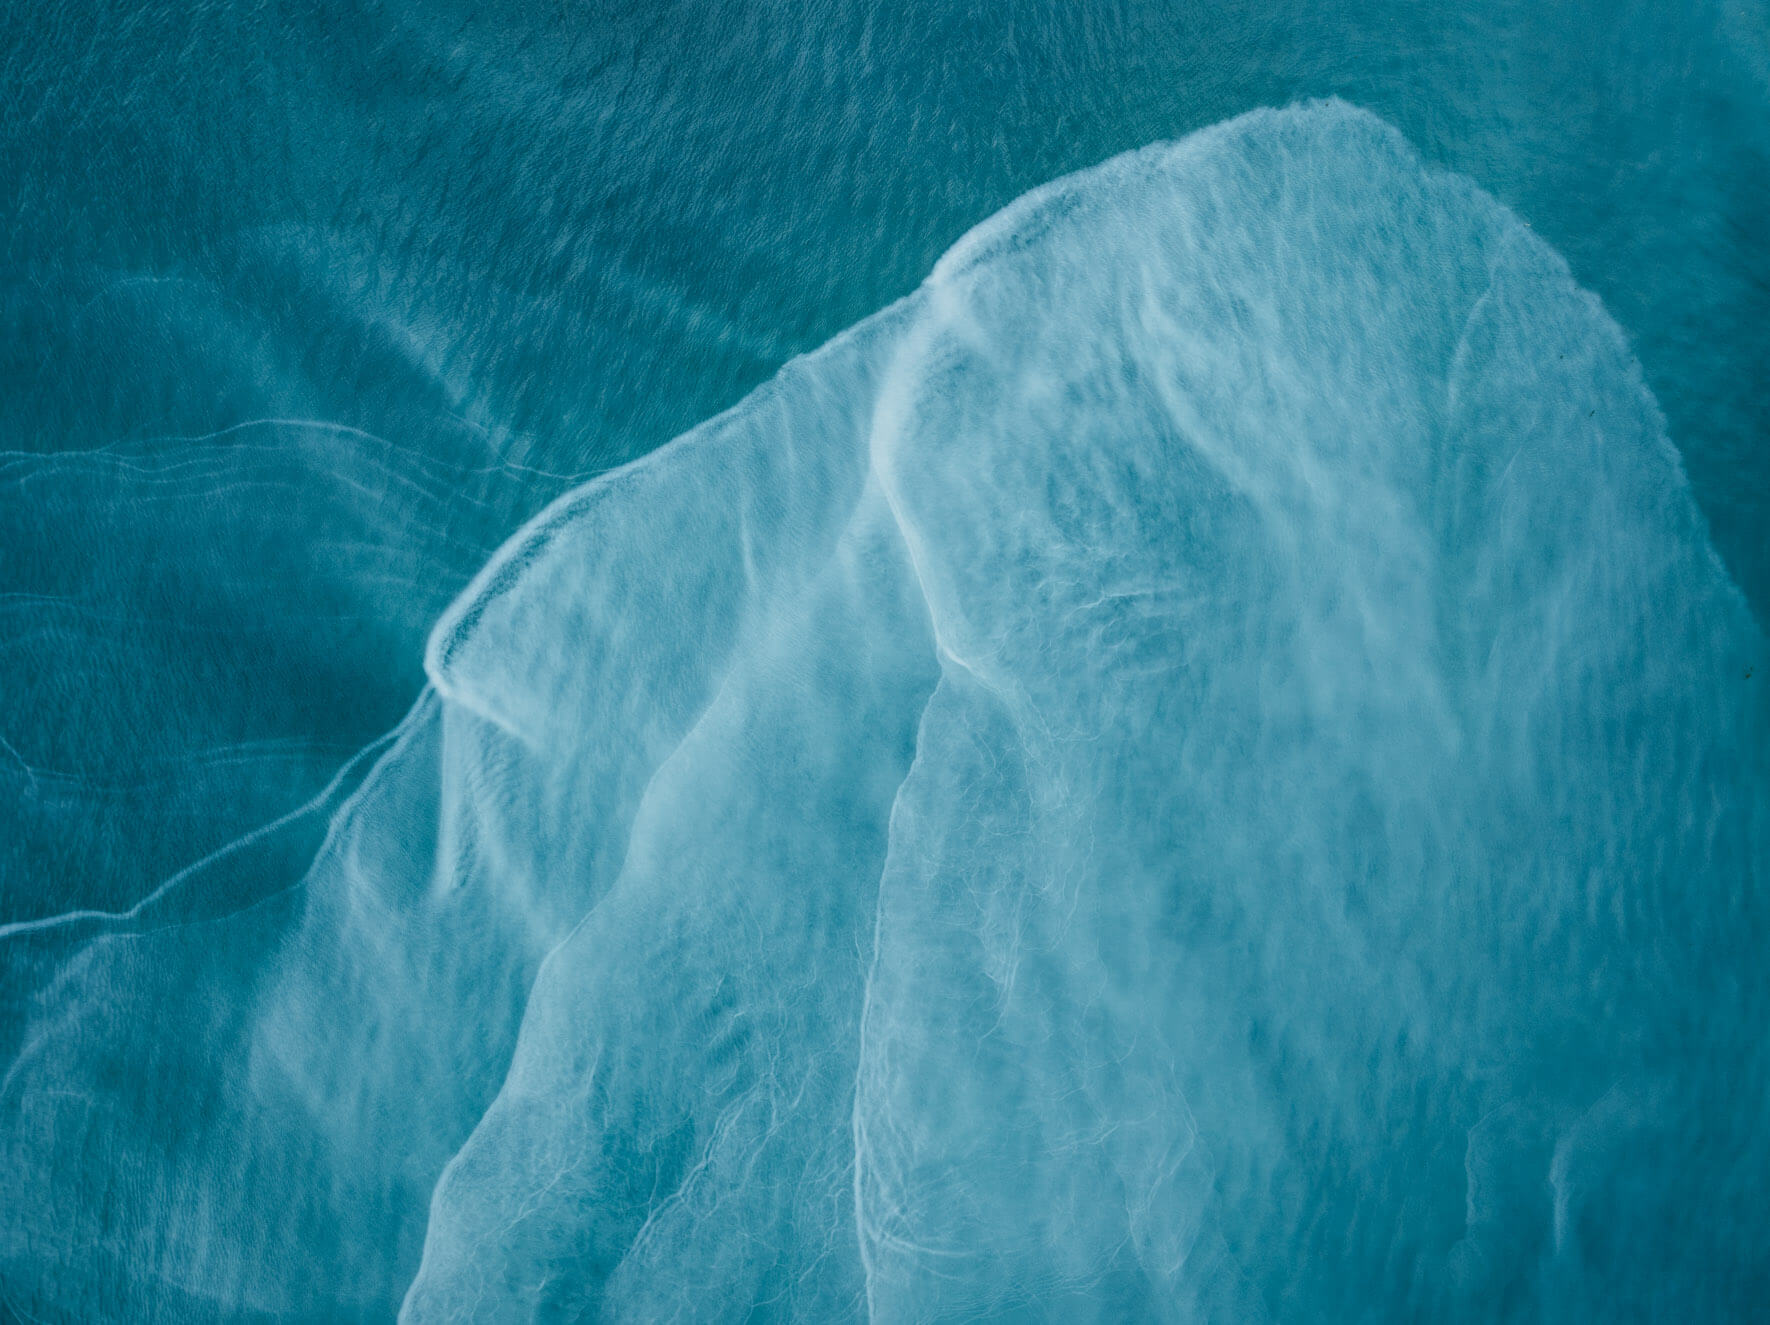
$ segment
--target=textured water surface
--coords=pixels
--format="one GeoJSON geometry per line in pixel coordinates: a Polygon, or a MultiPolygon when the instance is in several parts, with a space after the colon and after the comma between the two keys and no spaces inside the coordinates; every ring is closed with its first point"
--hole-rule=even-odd
{"type": "Polygon", "coordinates": [[[21,1320],[1077,1320],[1750,1319],[1770,1293],[1764,1190],[1770,755],[1765,358],[1770,346],[1770,21],[1759,7],[1140,6],[1043,6],[20,6],[0,20],[8,92],[0,538],[0,1306],[21,1320]]]}

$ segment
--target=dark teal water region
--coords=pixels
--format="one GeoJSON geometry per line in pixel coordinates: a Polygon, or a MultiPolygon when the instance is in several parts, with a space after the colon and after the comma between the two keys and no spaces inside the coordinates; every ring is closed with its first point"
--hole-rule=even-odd
{"type": "Polygon", "coordinates": [[[1770,10],[1761,3],[899,4],[26,0],[0,14],[0,1145],[0,1319],[58,1320],[657,1319],[1752,1320],[1770,1294],[1764,1185],[1770,761],[1770,10]]]}

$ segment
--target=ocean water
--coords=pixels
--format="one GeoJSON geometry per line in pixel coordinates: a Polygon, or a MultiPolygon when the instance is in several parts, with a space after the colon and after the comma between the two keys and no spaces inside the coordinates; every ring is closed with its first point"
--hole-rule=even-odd
{"type": "Polygon", "coordinates": [[[1757,0],[1683,4],[1046,4],[24,3],[0,18],[0,771],[0,1318],[56,1320],[1752,1320],[1768,1300],[1770,703],[1770,10],[1757,0]]]}

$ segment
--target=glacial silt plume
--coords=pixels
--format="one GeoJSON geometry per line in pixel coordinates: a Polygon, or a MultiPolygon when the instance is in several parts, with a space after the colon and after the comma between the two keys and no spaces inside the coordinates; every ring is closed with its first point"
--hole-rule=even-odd
{"type": "Polygon", "coordinates": [[[1764,638],[1713,550],[1625,337],[1550,248],[1468,180],[1426,168],[1392,128],[1338,101],[1256,112],[1042,187],[963,238],[921,287],[670,445],[562,496],[498,551],[432,632],[418,706],[308,809],[312,859],[288,874],[275,832],[212,857],[139,906],[18,922],[1,944],[7,1036],[0,1116],[0,1277],[27,1319],[1181,1320],[1598,1319],[1739,1314],[1770,1290],[1753,1212],[1770,1167],[1761,1128],[1770,816],[1764,638]]]}

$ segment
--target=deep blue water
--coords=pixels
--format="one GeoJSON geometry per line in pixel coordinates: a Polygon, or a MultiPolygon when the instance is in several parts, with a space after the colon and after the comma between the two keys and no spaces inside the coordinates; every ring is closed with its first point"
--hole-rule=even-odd
{"type": "Polygon", "coordinates": [[[0,1307],[21,1320],[733,1319],[1030,1320],[1747,1320],[1767,1302],[1770,858],[1770,12],[1760,0],[1681,4],[1045,4],[23,3],[0,18],[0,1307]]]}

